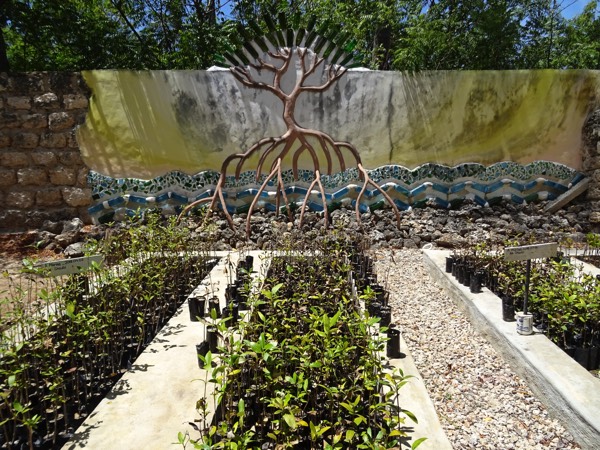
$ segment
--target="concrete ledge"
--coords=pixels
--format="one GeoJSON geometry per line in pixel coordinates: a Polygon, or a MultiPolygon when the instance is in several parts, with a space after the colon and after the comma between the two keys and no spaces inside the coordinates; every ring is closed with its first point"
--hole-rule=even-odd
{"type": "Polygon", "coordinates": [[[452,446],[445,433],[440,423],[433,403],[430,398],[422,379],[415,365],[414,361],[404,340],[401,337],[401,351],[405,356],[400,359],[391,359],[390,363],[393,367],[400,368],[404,374],[413,376],[405,386],[401,388],[399,392],[401,407],[410,411],[417,417],[418,423],[416,424],[409,420],[405,421],[406,428],[410,438],[406,440],[407,448],[409,448],[413,441],[422,437],[427,437],[427,440],[422,443],[418,448],[420,450],[452,450],[452,446]]]}
{"type": "Polygon", "coordinates": [[[445,257],[450,255],[450,251],[423,250],[424,258],[433,279],[446,289],[454,300],[469,316],[476,329],[483,334],[511,366],[528,384],[540,400],[545,403],[553,417],[559,420],[573,435],[576,441],[584,448],[598,450],[600,443],[600,379],[594,377],[542,334],[526,336],[516,333],[516,322],[503,322],[502,317],[501,299],[485,288],[481,294],[472,294],[468,288],[458,283],[451,275],[445,272],[445,257]]]}
{"type": "MultiPolygon", "coordinates": [[[[95,450],[118,449],[156,449],[183,448],[177,442],[178,432],[189,432],[193,439],[199,435],[189,424],[200,417],[195,409],[196,401],[203,397],[207,399],[210,409],[214,410],[212,402],[213,384],[206,382],[208,373],[198,367],[195,345],[201,342],[205,335],[205,325],[200,322],[191,322],[186,301],[174,316],[108,394],[77,430],[71,440],[63,446],[63,450],[88,449],[95,450]]],[[[406,420],[408,449],[411,441],[423,437],[429,438],[418,448],[425,450],[452,450],[451,446],[440,424],[436,411],[405,343],[401,340],[401,348],[406,357],[389,361],[391,365],[401,368],[405,374],[415,376],[400,390],[401,407],[412,412],[418,417],[419,424],[406,420]]],[[[252,251],[240,254],[236,252],[216,252],[214,256],[221,257],[218,264],[194,292],[201,295],[207,292],[218,296],[222,307],[225,303],[224,293],[233,269],[239,258],[248,254],[254,256],[253,276],[259,281],[264,278],[272,253],[252,251]]]]}

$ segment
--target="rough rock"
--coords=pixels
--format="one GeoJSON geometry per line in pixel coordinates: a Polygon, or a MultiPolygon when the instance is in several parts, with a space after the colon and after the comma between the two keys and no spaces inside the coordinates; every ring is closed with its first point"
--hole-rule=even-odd
{"type": "Polygon", "coordinates": [[[77,242],[67,246],[64,250],[64,255],[70,258],[72,258],[84,256],[85,246],[86,245],[82,242],[77,242]]]}

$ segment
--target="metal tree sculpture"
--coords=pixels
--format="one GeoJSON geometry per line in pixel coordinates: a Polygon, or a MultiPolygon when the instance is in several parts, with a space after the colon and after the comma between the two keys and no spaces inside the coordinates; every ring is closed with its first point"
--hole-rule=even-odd
{"type": "Polygon", "coordinates": [[[279,212],[282,198],[291,222],[291,211],[282,176],[282,162],[290,157],[294,180],[298,181],[298,165],[301,155],[307,155],[312,162],[314,177],[303,200],[300,213],[301,226],[309,197],[316,185],[322,200],[326,227],[329,221],[325,191],[321,179],[322,170],[318,154],[323,155],[326,162],[326,173],[331,176],[334,160],[343,172],[347,167],[346,158],[350,158],[357,168],[363,185],[356,199],[356,218],[360,222],[360,204],[368,185],[378,190],[394,210],[399,225],[400,221],[399,210],[386,192],[370,178],[363,166],[359,152],[351,143],[336,141],[326,133],[299,125],[294,116],[297,101],[300,94],[323,92],[343,76],[347,69],[344,64],[352,60],[341,47],[313,32],[287,30],[287,37],[280,31],[273,32],[269,37],[255,38],[253,43],[263,51],[263,57],[259,56],[258,50],[250,42],[244,43],[244,49],[226,57],[233,65],[230,70],[234,77],[246,87],[268,91],[283,102],[283,118],[286,128],[285,133],[277,137],[267,137],[257,142],[244,152],[230,155],[223,161],[219,179],[212,196],[193,202],[184,209],[182,215],[187,213],[193,207],[210,202],[209,213],[219,204],[232,228],[233,221],[227,209],[223,191],[228,173],[235,163],[235,176],[238,180],[242,169],[250,158],[258,156],[256,171],[256,182],[260,180],[267,161],[271,162],[266,178],[262,183],[251,204],[247,215],[246,234],[250,236],[250,220],[252,213],[269,182],[276,179],[276,210],[279,212]],[[285,91],[281,81],[296,60],[296,76],[291,88],[285,91]],[[309,84],[308,80],[318,69],[324,70],[319,85],[309,84]],[[270,74],[268,82],[261,79],[263,73],[270,74]],[[335,64],[343,58],[342,64],[335,64]]]}

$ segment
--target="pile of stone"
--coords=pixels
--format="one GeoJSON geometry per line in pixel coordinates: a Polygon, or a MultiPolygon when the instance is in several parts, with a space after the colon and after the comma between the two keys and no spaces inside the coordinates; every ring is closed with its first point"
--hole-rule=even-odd
{"type": "MultiPolygon", "coordinates": [[[[445,248],[458,248],[484,241],[492,244],[504,242],[508,239],[532,237],[535,241],[557,240],[562,241],[585,242],[585,235],[595,228],[590,222],[590,213],[583,202],[576,202],[553,214],[544,213],[545,203],[520,205],[507,202],[491,207],[482,207],[473,203],[465,203],[458,209],[450,210],[432,207],[420,208],[401,212],[401,222],[399,227],[392,209],[383,209],[361,215],[360,224],[356,219],[354,210],[341,208],[331,213],[331,227],[346,232],[361,235],[366,244],[374,248],[421,248],[427,244],[445,248]]],[[[297,239],[314,238],[325,223],[322,213],[307,213],[301,230],[297,214],[293,222],[283,215],[276,216],[273,212],[262,211],[251,216],[251,238],[247,242],[245,233],[246,215],[234,216],[234,229],[230,228],[226,220],[219,218],[209,225],[199,226],[194,231],[207,240],[214,240],[219,249],[224,250],[233,248],[268,249],[285,234],[297,239]]]]}
{"type": "MultiPolygon", "coordinates": [[[[535,242],[544,242],[550,239],[562,242],[584,243],[587,233],[595,230],[584,202],[576,202],[553,214],[544,213],[544,203],[521,205],[508,202],[491,207],[482,207],[473,203],[465,203],[458,209],[449,210],[433,207],[420,208],[401,212],[401,222],[399,227],[392,209],[383,209],[361,215],[361,222],[357,221],[354,210],[342,208],[330,213],[330,225],[332,229],[357,236],[368,246],[373,248],[418,249],[428,244],[443,248],[460,248],[484,241],[490,244],[500,244],[510,239],[531,237],[535,242]]],[[[287,216],[259,210],[251,216],[251,239],[246,238],[246,214],[234,215],[232,229],[225,218],[215,214],[206,222],[200,217],[187,217],[183,223],[199,238],[213,243],[215,250],[243,249],[274,249],[286,240],[318,239],[325,224],[323,213],[307,212],[300,228],[298,213],[291,222],[287,216]]],[[[85,226],[79,218],[60,222],[45,221],[40,229],[34,233],[32,241],[39,249],[46,248],[69,257],[82,256],[84,242],[88,238],[101,239],[105,234],[107,225],[85,226]]],[[[123,223],[116,223],[113,227],[130,226],[123,223]]]]}

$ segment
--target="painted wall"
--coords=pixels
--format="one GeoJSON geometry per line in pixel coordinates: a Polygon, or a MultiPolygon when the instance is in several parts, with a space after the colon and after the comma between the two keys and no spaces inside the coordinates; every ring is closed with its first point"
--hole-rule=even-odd
{"type": "MultiPolygon", "coordinates": [[[[297,105],[296,117],[300,125],[324,131],[335,139],[352,143],[361,154],[365,167],[374,168],[388,164],[396,164],[411,168],[430,162],[452,166],[466,161],[488,165],[501,161],[513,161],[523,164],[544,159],[577,169],[581,168],[581,132],[585,118],[600,98],[600,71],[480,71],[407,73],[351,70],[323,94],[303,94],[297,105]]],[[[280,135],[285,131],[280,103],[272,94],[243,87],[227,70],[203,71],[91,71],[82,73],[93,94],[86,122],[78,131],[78,140],[84,161],[92,170],[108,176],[150,179],[176,169],[191,174],[208,169],[219,170],[222,160],[228,155],[245,150],[261,138],[280,135]]]]}

